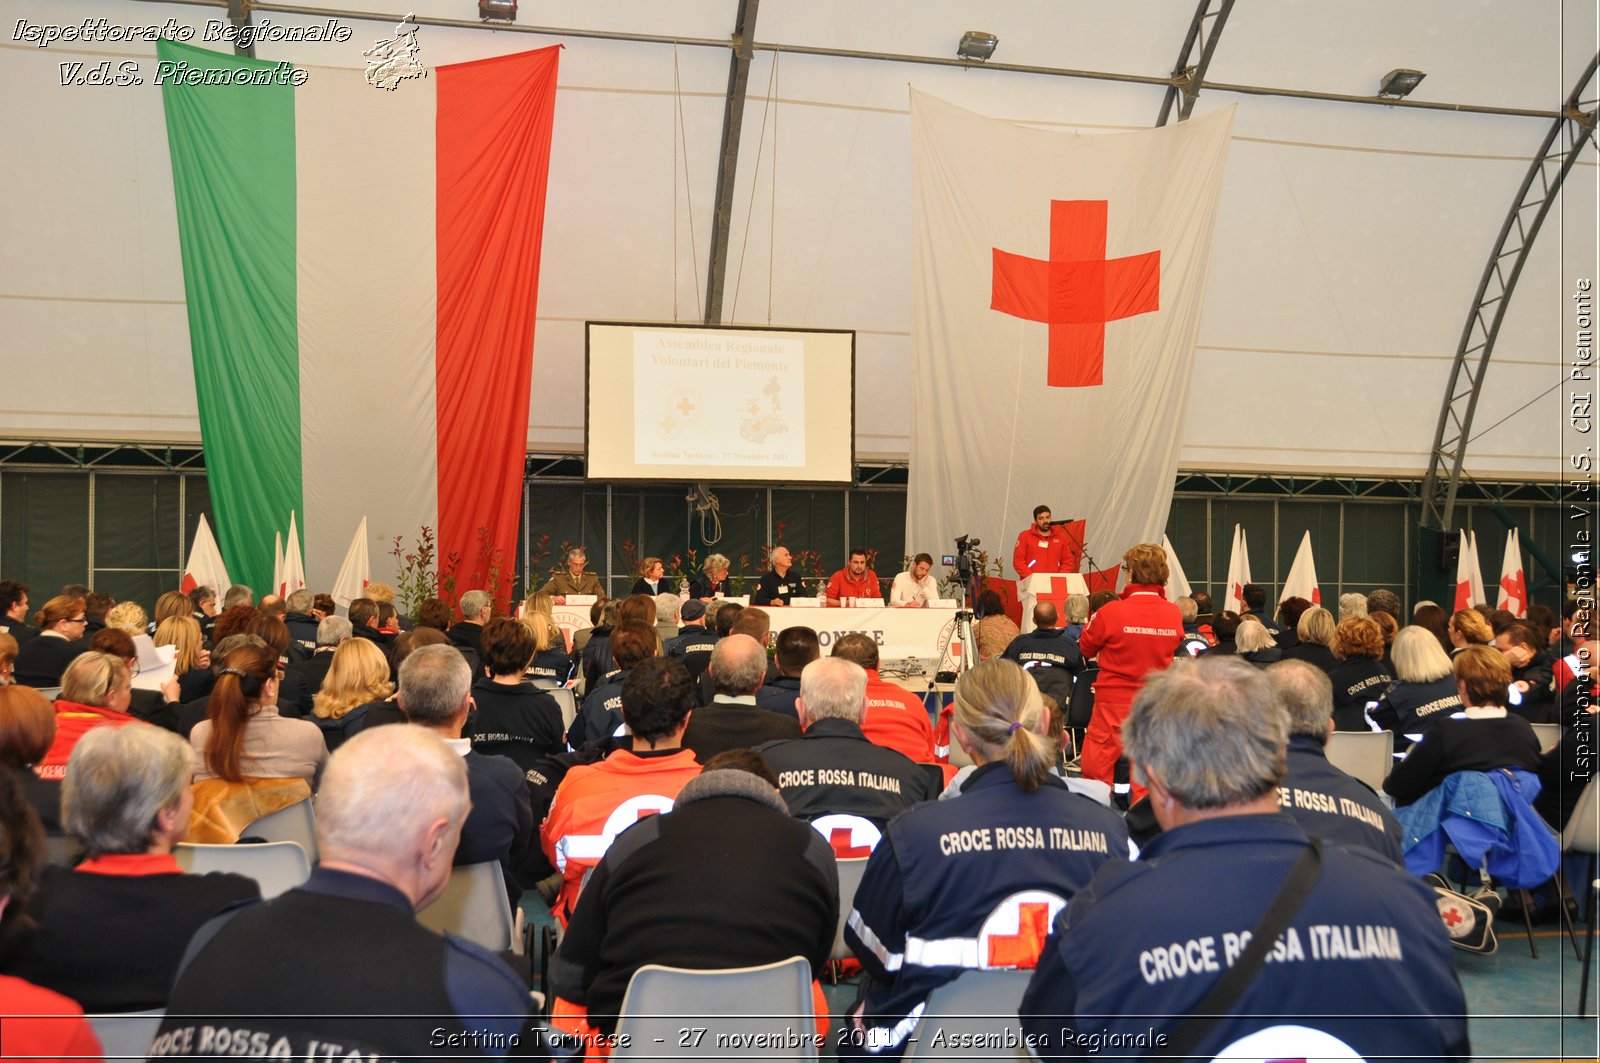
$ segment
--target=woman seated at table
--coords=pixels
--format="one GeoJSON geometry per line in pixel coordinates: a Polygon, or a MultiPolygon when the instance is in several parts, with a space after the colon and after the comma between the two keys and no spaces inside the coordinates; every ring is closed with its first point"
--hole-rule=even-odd
{"type": "Polygon", "coordinates": [[[27,912],[39,928],[7,971],[78,1001],[88,1011],[118,1012],[164,1007],[179,963],[194,932],[225,907],[260,896],[256,881],[237,874],[185,875],[171,854],[174,845],[185,838],[192,808],[190,751],[179,737],[157,727],[97,728],[79,740],[70,759],[61,797],[66,827],[85,845],[86,859],[74,869],[48,867],[27,912]]]}

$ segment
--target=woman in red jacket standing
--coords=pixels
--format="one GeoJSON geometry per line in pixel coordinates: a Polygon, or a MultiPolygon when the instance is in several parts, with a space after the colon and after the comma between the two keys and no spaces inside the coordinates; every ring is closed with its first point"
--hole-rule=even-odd
{"type": "MultiPolygon", "coordinates": [[[[1184,633],[1179,608],[1165,598],[1164,588],[1169,572],[1164,551],[1160,544],[1140,544],[1128,550],[1122,558],[1130,578],[1118,601],[1109,602],[1093,615],[1079,639],[1083,658],[1097,657],[1100,670],[1096,684],[1093,714],[1085,736],[1081,761],[1082,777],[1114,784],[1115,765],[1122,754],[1121,729],[1134,697],[1148,674],[1168,668],[1184,633]]],[[[1137,801],[1146,791],[1134,784],[1130,800],[1137,801]]]]}

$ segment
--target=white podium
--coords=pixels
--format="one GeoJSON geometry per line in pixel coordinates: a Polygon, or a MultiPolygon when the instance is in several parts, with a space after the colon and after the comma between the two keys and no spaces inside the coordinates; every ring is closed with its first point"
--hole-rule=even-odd
{"type": "Polygon", "coordinates": [[[1033,608],[1038,602],[1047,601],[1054,603],[1057,609],[1057,613],[1064,624],[1065,601],[1071,594],[1090,594],[1085,580],[1081,573],[1060,573],[1056,574],[1034,574],[1018,582],[1018,597],[1021,607],[1022,615],[1020,628],[1024,634],[1034,630],[1032,616],[1033,608]]]}

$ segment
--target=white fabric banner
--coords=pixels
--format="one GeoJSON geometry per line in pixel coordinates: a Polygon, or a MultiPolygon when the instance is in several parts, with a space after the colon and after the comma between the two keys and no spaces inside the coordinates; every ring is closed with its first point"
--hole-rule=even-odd
{"type": "Polygon", "coordinates": [[[1062,134],[986,118],[914,90],[911,94],[914,170],[913,408],[906,549],[940,552],[958,535],[971,532],[1004,556],[1038,504],[1050,505],[1056,518],[1087,517],[1088,568],[1110,568],[1134,543],[1159,541],[1168,515],[1233,108],[1160,129],[1126,134],[1062,134]]]}

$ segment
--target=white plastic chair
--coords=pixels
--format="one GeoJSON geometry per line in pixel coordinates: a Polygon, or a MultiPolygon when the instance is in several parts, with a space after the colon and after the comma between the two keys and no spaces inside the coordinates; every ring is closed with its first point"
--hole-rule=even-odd
{"type": "Polygon", "coordinates": [[[563,687],[547,689],[545,692],[555,699],[561,711],[563,735],[569,730],[578,712],[578,703],[573,690],[563,687]]]}
{"type": "Polygon", "coordinates": [[[101,1044],[105,1063],[142,1063],[165,1015],[165,1008],[144,1011],[85,1015],[101,1044]]]}
{"type": "Polygon", "coordinates": [[[655,965],[642,966],[633,977],[624,997],[616,1030],[619,1040],[612,1059],[818,1059],[810,963],[803,957],[797,956],[769,965],[723,970],[692,970],[655,965]]]}
{"type": "MultiPolygon", "coordinates": [[[[985,1041],[966,1041],[973,1035],[987,1035],[999,1040],[1008,1027],[1014,1032],[1014,1058],[1028,1059],[1017,1014],[1019,1005],[1033,972],[1029,970],[969,970],[931,993],[906,1046],[904,1059],[926,1059],[952,1055],[971,1057],[971,1050],[933,1047],[934,1031],[940,1031],[955,1043],[990,1043],[985,1041]]],[[[985,1049],[983,1059],[1006,1059],[1001,1049],[985,1049]]]]}
{"type": "Polygon", "coordinates": [[[1541,752],[1548,752],[1553,749],[1559,744],[1561,737],[1561,725],[1556,723],[1535,723],[1531,725],[1540,742],[1541,752]]]}
{"type": "Polygon", "coordinates": [[[173,855],[184,871],[191,874],[203,874],[216,871],[237,873],[254,879],[258,884],[264,899],[270,899],[304,883],[310,876],[310,862],[304,849],[294,841],[279,841],[259,844],[212,844],[180,843],[173,848],[173,855]]]}
{"type": "Polygon", "coordinates": [[[268,842],[291,841],[298,843],[305,852],[309,861],[313,866],[319,862],[319,852],[316,838],[313,802],[307,798],[249,824],[241,833],[241,840],[252,839],[268,842]]]}
{"type": "MultiPolygon", "coordinates": [[[[1597,874],[1597,858],[1600,854],[1600,777],[1593,777],[1586,785],[1560,837],[1562,853],[1584,853],[1588,855],[1584,887],[1589,891],[1587,943],[1580,959],[1582,969],[1578,1017],[1585,1017],[1588,991],[1594,954],[1596,923],[1600,916],[1600,878],[1597,874]]],[[[1558,902],[1568,934],[1576,938],[1565,903],[1565,891],[1558,888],[1558,902]]]]}
{"type": "Polygon", "coordinates": [[[421,924],[441,933],[448,931],[495,951],[521,950],[520,936],[514,922],[500,864],[496,860],[455,867],[444,891],[433,903],[418,912],[417,917],[421,924]]]}
{"type": "Polygon", "coordinates": [[[843,940],[843,931],[853,907],[853,899],[860,886],[868,858],[836,860],[839,883],[839,917],[830,961],[838,961],[852,958],[853,954],[843,940]]]}
{"type": "Polygon", "coordinates": [[[1334,766],[1371,787],[1375,791],[1381,794],[1384,781],[1394,766],[1394,734],[1389,731],[1368,732],[1336,731],[1329,736],[1325,749],[1327,760],[1334,766]]]}

